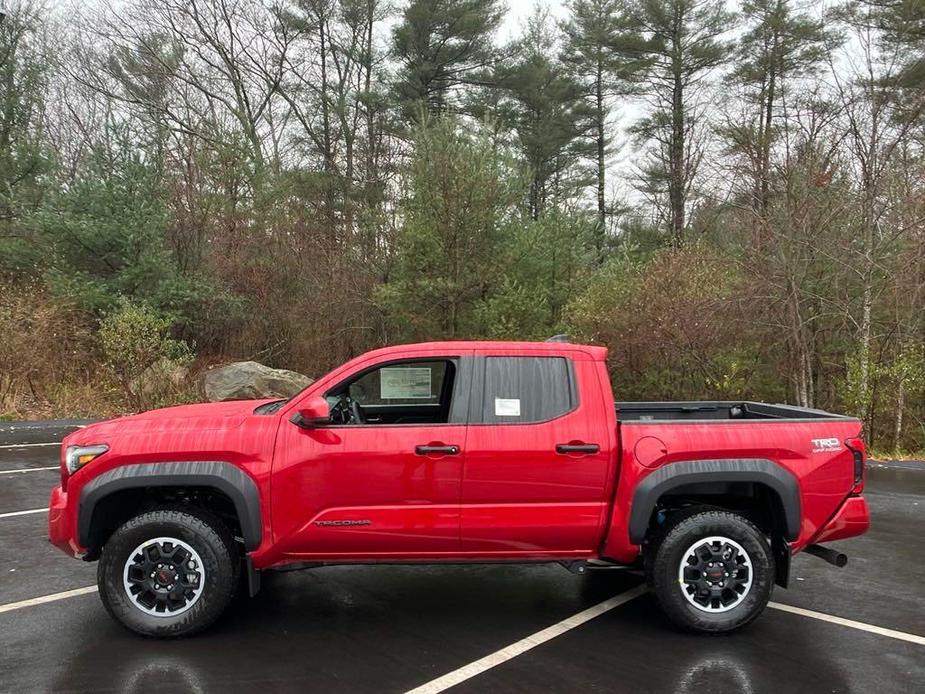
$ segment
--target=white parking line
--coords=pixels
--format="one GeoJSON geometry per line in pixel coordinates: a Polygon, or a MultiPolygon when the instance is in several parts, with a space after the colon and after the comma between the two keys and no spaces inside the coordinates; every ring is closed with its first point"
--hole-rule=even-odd
{"type": "Polygon", "coordinates": [[[23,473],[41,471],[58,470],[60,466],[49,466],[51,467],[28,468],[24,469],[4,470],[0,471],[0,475],[19,473],[23,473]]]}
{"type": "Polygon", "coordinates": [[[35,447],[60,446],[62,442],[58,441],[59,442],[31,443],[9,444],[0,445],[0,449],[17,449],[35,447]]]}
{"type": "Polygon", "coordinates": [[[97,591],[97,586],[94,585],[48,595],[7,604],[5,605],[0,605],[0,613],[7,612],[27,607],[35,606],[68,598],[95,592],[97,591]]]}
{"type": "Polygon", "coordinates": [[[591,620],[645,593],[647,589],[644,585],[640,585],[572,616],[493,653],[409,691],[407,694],[436,694],[463,682],[524,653],[591,620]]]}
{"type": "MultiPolygon", "coordinates": [[[[449,673],[406,692],[406,694],[438,694],[465,681],[518,656],[599,616],[645,593],[647,589],[645,585],[640,585],[583,611],[547,628],[449,673]]],[[[769,602],[769,607],[782,611],[921,645],[925,645],[925,637],[898,631],[775,602],[769,602]]]]}
{"type": "Polygon", "coordinates": [[[925,637],[885,628],[802,608],[770,601],[767,605],[774,609],[856,629],[880,635],[921,645],[925,645],[925,637]]]}
{"type": "Polygon", "coordinates": [[[0,513],[0,518],[4,518],[32,514],[43,513],[47,513],[48,509],[46,508],[41,508],[39,509],[35,509],[4,513],[0,513]]]}

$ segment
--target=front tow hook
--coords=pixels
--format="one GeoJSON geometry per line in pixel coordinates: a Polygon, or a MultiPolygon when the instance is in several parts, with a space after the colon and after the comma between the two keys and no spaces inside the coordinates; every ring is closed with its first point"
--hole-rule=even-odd
{"type": "Polygon", "coordinates": [[[806,546],[805,551],[808,553],[818,557],[831,564],[839,568],[842,568],[847,565],[848,559],[847,555],[845,554],[818,544],[814,544],[806,546]]]}

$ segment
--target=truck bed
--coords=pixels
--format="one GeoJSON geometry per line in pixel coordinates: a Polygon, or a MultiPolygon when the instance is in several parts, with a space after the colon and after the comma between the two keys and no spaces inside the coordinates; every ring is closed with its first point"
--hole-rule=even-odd
{"type": "Polygon", "coordinates": [[[668,421],[767,420],[843,420],[852,418],[815,409],[781,404],[771,404],[747,401],[688,401],[666,402],[616,402],[617,421],[626,422],[668,421]]]}

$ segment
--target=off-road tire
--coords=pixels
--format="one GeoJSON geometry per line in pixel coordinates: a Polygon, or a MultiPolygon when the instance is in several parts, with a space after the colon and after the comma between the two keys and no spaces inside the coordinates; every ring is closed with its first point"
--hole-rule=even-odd
{"type": "Polygon", "coordinates": [[[114,532],[103,547],[98,565],[97,579],[100,596],[105,608],[116,621],[132,631],[145,636],[164,638],[187,636],[205,629],[219,617],[233,596],[238,583],[241,562],[231,534],[225,525],[213,515],[199,509],[170,507],[145,512],[127,521],[114,532]],[[190,608],[176,615],[151,615],[139,608],[128,594],[123,583],[123,572],[130,554],[141,544],[151,539],[160,537],[176,538],[194,549],[201,559],[205,575],[200,596],[190,608]]]}
{"type": "Polygon", "coordinates": [[[646,579],[661,608],[671,621],[685,630],[706,633],[725,633],[741,628],[759,616],[770,600],[775,578],[775,566],[772,552],[765,535],[760,529],[739,514],[717,510],[705,510],[684,516],[674,521],[669,519],[667,527],[651,539],[646,560],[646,579]],[[721,612],[709,612],[692,604],[684,595],[685,586],[679,578],[682,562],[687,562],[688,550],[699,541],[712,537],[728,538],[742,547],[751,563],[751,584],[747,592],[733,607],[721,612]]]}

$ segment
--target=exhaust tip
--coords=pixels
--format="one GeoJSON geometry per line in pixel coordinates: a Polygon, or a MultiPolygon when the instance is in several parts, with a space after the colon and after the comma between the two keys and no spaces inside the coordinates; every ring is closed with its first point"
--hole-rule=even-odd
{"type": "Polygon", "coordinates": [[[808,553],[818,557],[831,564],[839,568],[843,568],[847,565],[848,561],[847,555],[827,547],[816,544],[806,546],[805,551],[808,553]]]}

